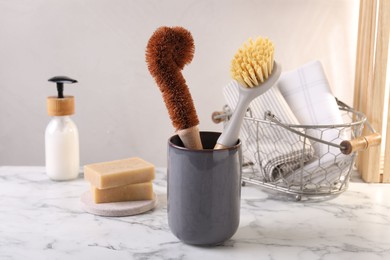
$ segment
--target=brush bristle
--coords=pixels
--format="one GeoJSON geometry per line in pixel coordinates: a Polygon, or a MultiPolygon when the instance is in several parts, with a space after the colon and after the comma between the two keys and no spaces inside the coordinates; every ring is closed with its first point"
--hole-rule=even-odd
{"type": "Polygon", "coordinates": [[[150,72],[159,87],[170,116],[173,125],[177,130],[190,128],[199,124],[199,120],[194,106],[192,98],[185,80],[182,75],[181,71],[186,64],[190,63],[194,55],[194,41],[190,32],[181,27],[159,27],[151,37],[147,45],[146,52],[146,61],[150,72]]]}
{"type": "Polygon", "coordinates": [[[236,80],[241,83],[244,87],[255,87],[259,85],[267,79],[272,72],[273,68],[274,58],[274,45],[270,40],[266,38],[258,37],[255,42],[251,39],[240,48],[235,55],[232,61],[231,66],[231,72],[232,78],[236,80]]]}

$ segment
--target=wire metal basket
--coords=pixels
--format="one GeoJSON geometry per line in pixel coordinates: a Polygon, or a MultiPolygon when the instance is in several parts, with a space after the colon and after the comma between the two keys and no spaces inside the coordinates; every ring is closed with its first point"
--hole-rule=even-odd
{"type": "MultiPolygon", "coordinates": [[[[266,112],[263,119],[253,117],[249,107],[242,126],[247,130],[245,135],[240,134],[243,150],[243,165],[242,184],[250,183],[276,191],[291,195],[298,201],[302,199],[319,199],[339,194],[347,189],[354,164],[357,150],[367,149],[370,145],[376,145],[380,143],[380,136],[367,121],[366,116],[362,113],[354,110],[341,101],[337,101],[344,123],[336,125],[295,125],[282,123],[270,110],[266,112]],[[292,163],[281,164],[271,169],[268,165],[271,159],[280,158],[274,155],[281,154],[280,147],[298,147],[303,147],[299,151],[295,150],[290,153],[296,160],[292,163]],[[262,151],[261,145],[262,139],[268,142],[273,139],[274,146],[267,147],[267,151],[262,151]],[[314,150],[313,147],[320,147],[324,152],[320,155],[311,154],[310,160],[308,160],[308,152],[314,150]],[[365,136],[361,135],[365,124],[372,134],[365,136]],[[292,134],[296,136],[294,143],[285,136],[292,134]],[[332,140],[328,138],[330,132],[338,137],[332,140]]],[[[230,109],[226,104],[221,112],[214,112],[212,118],[215,123],[223,122],[227,124],[232,113],[230,109]]]]}

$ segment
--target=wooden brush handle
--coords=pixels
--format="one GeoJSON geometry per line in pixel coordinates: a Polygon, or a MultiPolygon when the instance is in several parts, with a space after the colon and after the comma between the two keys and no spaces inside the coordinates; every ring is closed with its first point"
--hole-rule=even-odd
{"type": "Polygon", "coordinates": [[[340,149],[342,153],[347,155],[353,153],[351,152],[359,151],[363,151],[367,149],[372,146],[376,146],[380,144],[381,142],[381,135],[378,133],[374,133],[369,135],[359,137],[352,140],[346,140],[342,142],[340,144],[343,148],[340,149]]]}
{"type": "Polygon", "coordinates": [[[185,129],[178,130],[177,133],[183,143],[186,148],[190,149],[194,149],[199,150],[203,149],[202,145],[199,131],[198,126],[193,126],[195,127],[192,127],[185,129]]]}

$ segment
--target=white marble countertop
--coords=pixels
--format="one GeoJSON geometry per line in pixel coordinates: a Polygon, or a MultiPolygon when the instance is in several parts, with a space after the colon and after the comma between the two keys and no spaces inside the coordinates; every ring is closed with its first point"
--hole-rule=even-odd
{"type": "Polygon", "coordinates": [[[88,189],[88,183],[81,178],[68,182],[53,182],[46,177],[43,167],[5,167],[0,167],[0,259],[166,259],[301,259],[371,259],[390,259],[390,186],[385,184],[365,184],[356,179],[352,181],[348,190],[334,199],[318,202],[298,202],[286,200],[263,191],[257,187],[248,185],[242,188],[241,222],[238,230],[231,240],[220,246],[209,248],[189,246],[182,243],[170,232],[167,221],[166,188],[166,174],[164,169],[159,169],[154,183],[159,202],[157,208],[150,212],[136,216],[116,218],[99,217],[84,212],[80,200],[80,195],[88,189]]]}

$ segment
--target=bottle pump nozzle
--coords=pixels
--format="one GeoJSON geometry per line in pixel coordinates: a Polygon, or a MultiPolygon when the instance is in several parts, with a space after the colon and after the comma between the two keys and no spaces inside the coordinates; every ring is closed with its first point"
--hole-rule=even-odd
{"type": "Polygon", "coordinates": [[[68,84],[77,83],[77,80],[75,80],[65,76],[56,76],[51,78],[47,81],[54,82],[55,82],[57,87],[58,97],[59,98],[64,98],[63,92],[64,88],[63,84],[66,83],[68,84]]]}

